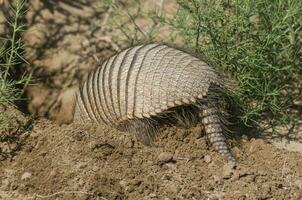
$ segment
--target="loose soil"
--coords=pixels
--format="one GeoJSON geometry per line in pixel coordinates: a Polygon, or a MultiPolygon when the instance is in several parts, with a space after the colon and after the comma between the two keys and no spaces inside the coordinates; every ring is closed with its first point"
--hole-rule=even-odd
{"type": "MultiPolygon", "coordinates": [[[[257,138],[255,132],[247,137],[245,132],[238,132],[238,139],[228,140],[239,163],[235,166],[229,163],[212,149],[203,135],[203,128],[199,125],[188,129],[173,127],[163,127],[153,147],[143,146],[131,135],[107,127],[68,123],[72,121],[71,106],[73,102],[72,95],[82,81],[86,78],[88,73],[96,67],[104,60],[124,46],[118,41],[120,33],[107,25],[110,11],[96,0],[84,1],[47,1],[31,0],[28,5],[29,11],[26,16],[29,26],[24,38],[27,44],[26,55],[29,62],[28,72],[35,78],[35,85],[30,85],[26,91],[27,102],[25,110],[31,117],[12,108],[0,111],[13,113],[18,120],[14,120],[8,132],[12,134],[16,140],[11,140],[1,143],[0,180],[0,199],[11,200],[43,199],[56,200],[60,199],[99,200],[124,199],[138,200],[161,199],[165,200],[182,199],[302,199],[302,157],[301,152],[302,130],[298,128],[293,135],[289,135],[289,145],[278,139],[257,138]]],[[[146,3],[148,8],[161,6],[160,1],[150,0],[146,3]]],[[[168,12],[174,6],[170,5],[162,8],[162,12],[168,12]]],[[[145,30],[145,21],[140,21],[142,30],[145,30]]]]}
{"type": "Polygon", "coordinates": [[[74,124],[59,126],[45,119],[41,119],[34,122],[32,130],[27,132],[28,136],[21,150],[13,158],[2,161],[0,173],[1,184],[0,197],[4,199],[97,199],[224,199],[302,199],[302,161],[300,153],[279,149],[261,139],[242,137],[232,149],[238,161],[238,165],[234,167],[210,148],[202,134],[202,128],[199,126],[188,129],[169,127],[163,128],[153,147],[144,146],[137,142],[132,135],[122,133],[106,127],[93,127],[74,124]]]}

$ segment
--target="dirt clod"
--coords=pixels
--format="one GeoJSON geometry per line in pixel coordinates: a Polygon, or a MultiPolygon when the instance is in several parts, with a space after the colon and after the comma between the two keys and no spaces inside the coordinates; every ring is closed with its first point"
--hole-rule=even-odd
{"type": "Polygon", "coordinates": [[[210,163],[212,161],[211,156],[207,155],[204,156],[204,160],[206,163],[210,163]]]}
{"type": "Polygon", "coordinates": [[[30,178],[32,175],[31,173],[27,172],[26,172],[21,176],[21,180],[25,180],[30,178]]]}
{"type": "Polygon", "coordinates": [[[160,164],[164,164],[169,162],[173,160],[173,154],[167,152],[163,152],[158,155],[158,160],[160,164]]]}

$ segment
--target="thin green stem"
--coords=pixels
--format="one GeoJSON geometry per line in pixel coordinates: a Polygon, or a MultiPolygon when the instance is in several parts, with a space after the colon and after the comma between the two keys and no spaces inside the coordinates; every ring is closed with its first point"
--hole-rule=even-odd
{"type": "Polygon", "coordinates": [[[9,56],[9,58],[6,64],[6,68],[4,76],[4,82],[6,82],[7,77],[9,73],[9,70],[12,66],[13,58],[15,57],[15,53],[16,37],[18,30],[18,20],[20,16],[20,6],[19,8],[20,2],[17,0],[15,4],[16,6],[16,10],[14,20],[13,26],[13,30],[11,42],[11,46],[9,56]]]}

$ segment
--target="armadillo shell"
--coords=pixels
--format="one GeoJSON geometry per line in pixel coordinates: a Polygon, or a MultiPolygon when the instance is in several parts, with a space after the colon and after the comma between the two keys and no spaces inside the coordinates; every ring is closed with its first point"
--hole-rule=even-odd
{"type": "Polygon", "coordinates": [[[108,59],[104,64],[91,73],[87,80],[82,86],[76,97],[75,118],[84,120],[88,119],[102,123],[112,125],[117,124],[123,121],[135,118],[148,118],[158,114],[172,107],[193,103],[207,95],[210,84],[220,82],[219,78],[212,68],[199,59],[185,52],[160,44],[149,44],[145,45],[135,46],[124,50],[108,59]]]}

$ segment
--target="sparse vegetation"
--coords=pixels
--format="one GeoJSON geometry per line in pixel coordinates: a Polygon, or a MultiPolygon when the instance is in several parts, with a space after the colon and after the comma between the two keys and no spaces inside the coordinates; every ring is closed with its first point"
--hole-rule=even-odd
{"type": "Polygon", "coordinates": [[[121,2],[122,1],[109,0],[105,0],[104,4],[107,9],[109,14],[108,27],[120,32],[123,37],[118,39],[123,41],[116,41],[124,46],[127,45],[133,45],[139,43],[148,42],[152,41],[157,40],[161,29],[164,25],[161,19],[162,15],[162,11],[160,7],[156,9],[149,9],[144,8],[144,1],[138,0],[140,1],[133,0],[121,2]]]}
{"type": "MultiPolygon", "coordinates": [[[[16,73],[22,71],[19,69],[21,64],[26,63],[26,62],[22,55],[24,49],[24,45],[21,38],[21,33],[25,30],[25,25],[21,21],[23,14],[24,16],[25,9],[24,11],[25,1],[23,0],[14,0],[9,10],[10,16],[6,16],[7,24],[7,32],[6,37],[1,37],[0,58],[0,108],[4,110],[9,106],[13,106],[13,103],[17,100],[19,100],[23,90],[23,85],[29,82],[29,77],[24,74],[20,75],[16,73]]],[[[10,113],[1,111],[0,116],[0,130],[7,130],[8,123],[11,119],[10,113]]]]}
{"type": "Polygon", "coordinates": [[[240,105],[242,113],[239,117],[243,123],[247,125],[260,124],[264,119],[269,127],[284,123],[291,125],[295,120],[288,110],[293,104],[293,100],[299,96],[299,86],[301,91],[301,83],[302,69],[301,65],[302,47],[302,2],[298,0],[282,1],[256,1],[252,0],[243,2],[218,0],[219,1],[197,0],[192,0],[188,1],[178,0],[179,10],[176,18],[169,21],[170,26],[184,39],[186,45],[195,49],[197,53],[202,53],[211,61],[213,65],[219,67],[223,70],[229,72],[237,81],[238,87],[234,95],[237,105],[240,105]]]}

